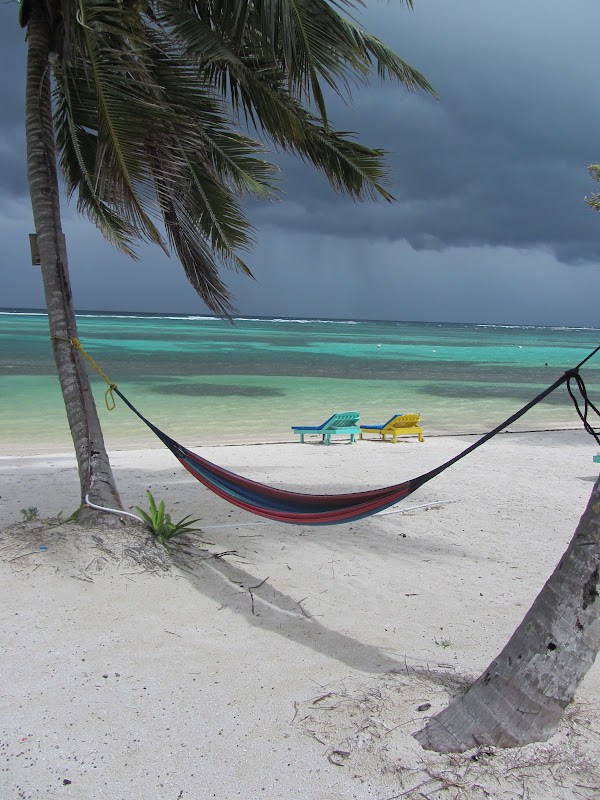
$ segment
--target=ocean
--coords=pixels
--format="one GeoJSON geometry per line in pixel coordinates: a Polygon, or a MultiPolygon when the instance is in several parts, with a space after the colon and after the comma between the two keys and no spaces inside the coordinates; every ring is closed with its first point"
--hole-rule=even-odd
{"type": "MultiPolygon", "coordinates": [[[[419,412],[425,435],[447,433],[482,433],[500,423],[600,344],[600,329],[380,321],[238,318],[234,324],[209,316],[83,312],[78,315],[79,336],[85,349],[133,404],[158,427],[186,445],[294,440],[291,425],[319,424],[336,411],[359,410],[362,423],[382,423],[395,413],[419,412]]],[[[51,351],[46,314],[38,310],[0,310],[0,452],[31,453],[70,451],[71,443],[51,351]]],[[[92,371],[94,392],[109,450],[157,446],[157,440],[117,397],[117,409],[108,412],[104,400],[105,382],[92,371]]],[[[577,428],[581,425],[564,386],[528,413],[511,430],[577,428]]],[[[592,400],[600,406],[600,354],[582,369],[592,400]]]]}

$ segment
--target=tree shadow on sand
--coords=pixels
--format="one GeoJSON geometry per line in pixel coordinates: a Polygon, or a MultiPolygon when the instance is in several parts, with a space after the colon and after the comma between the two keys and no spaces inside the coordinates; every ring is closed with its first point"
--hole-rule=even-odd
{"type": "MultiPolygon", "coordinates": [[[[113,573],[129,578],[144,573],[156,575],[167,581],[173,567],[190,582],[194,589],[214,602],[219,609],[226,608],[243,617],[248,624],[258,629],[269,631],[364,673],[379,675],[392,672],[427,675],[428,679],[453,684],[457,690],[464,685],[464,677],[417,664],[408,656],[391,654],[382,649],[325,626],[311,615],[303,606],[303,598],[296,598],[277,589],[269,581],[254,574],[233,561],[243,559],[235,550],[212,552],[204,547],[206,543],[188,534],[173,542],[169,552],[157,544],[147,533],[132,527],[91,531],[72,524],[48,527],[48,521],[42,520],[32,525],[18,524],[0,532],[0,559],[11,563],[13,570],[28,576],[41,567],[70,580],[74,578],[90,582],[100,575],[113,573]],[[48,563],[48,548],[52,554],[52,563],[48,563]]],[[[345,607],[339,609],[340,618],[350,610],[345,607]]]]}
{"type": "Polygon", "coordinates": [[[189,539],[173,555],[173,562],[187,577],[195,589],[211,599],[221,607],[225,607],[244,617],[247,623],[254,627],[269,631],[364,672],[378,673],[405,668],[403,662],[374,646],[365,644],[347,635],[328,628],[311,616],[302,605],[302,599],[293,597],[280,591],[270,584],[268,579],[262,579],[234,563],[230,559],[240,558],[235,551],[215,554],[203,549],[189,539]]]}

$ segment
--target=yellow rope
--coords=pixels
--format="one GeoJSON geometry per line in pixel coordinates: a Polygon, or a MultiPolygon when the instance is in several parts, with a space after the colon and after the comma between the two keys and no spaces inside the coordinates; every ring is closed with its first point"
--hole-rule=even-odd
{"type": "Polygon", "coordinates": [[[70,343],[73,348],[79,351],[82,355],[106,382],[109,388],[105,391],[105,402],[106,406],[109,411],[113,410],[116,406],[116,402],[114,397],[113,390],[117,388],[117,385],[111,382],[107,376],[88,353],[84,349],[79,339],[75,337],[73,338],[69,338],[54,336],[52,338],[70,343]]]}

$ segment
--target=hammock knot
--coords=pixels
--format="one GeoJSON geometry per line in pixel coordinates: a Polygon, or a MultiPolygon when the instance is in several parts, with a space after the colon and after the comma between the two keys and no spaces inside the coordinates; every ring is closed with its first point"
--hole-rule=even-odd
{"type": "Polygon", "coordinates": [[[113,392],[117,389],[117,385],[111,382],[107,376],[102,370],[91,356],[84,349],[79,338],[75,337],[68,338],[55,336],[50,337],[56,340],[69,342],[72,348],[80,352],[82,356],[86,359],[91,366],[105,381],[109,385],[105,393],[105,402],[107,410],[111,411],[116,407],[116,403],[113,392]]]}
{"type": "Polygon", "coordinates": [[[105,403],[108,411],[112,411],[116,406],[116,401],[113,392],[117,389],[117,385],[111,383],[105,393],[105,403]]]}
{"type": "Polygon", "coordinates": [[[594,412],[599,419],[600,417],[600,412],[590,399],[584,381],[579,372],[578,367],[565,372],[566,380],[567,390],[585,431],[594,437],[594,438],[600,446],[600,428],[594,428],[588,419],[590,412],[594,412]]]}

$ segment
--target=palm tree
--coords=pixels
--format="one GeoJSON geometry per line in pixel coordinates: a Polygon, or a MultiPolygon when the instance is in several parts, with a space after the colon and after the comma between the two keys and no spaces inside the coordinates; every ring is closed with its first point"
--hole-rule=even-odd
{"type": "Polygon", "coordinates": [[[28,177],[53,350],[78,463],[82,501],[87,493],[96,503],[121,508],[83,360],[73,345],[77,332],[60,212],[57,159],[69,194],[76,193],[79,212],[86,214],[113,245],[135,258],[134,242],[144,239],[176,254],[192,286],[213,312],[228,316],[235,310],[219,271],[223,265],[251,274],[240,254],[252,245],[252,231],[241,205],[244,197],[271,198],[277,193],[276,168],[265,157],[265,148],[241,129],[262,133],[277,147],[300,157],[324,173],[333,188],[358,200],[376,196],[392,199],[383,185],[385,174],[383,152],[365,147],[329,125],[324,89],[350,97],[352,86],[365,82],[376,67],[379,77],[397,79],[409,90],[434,93],[426,80],[379,40],[365,31],[347,14],[361,5],[360,0],[274,0],[206,2],[202,0],[78,0],[22,0],[20,22],[27,30],[26,128],[28,177]]]}
{"type": "Polygon", "coordinates": [[[572,539],[552,574],[502,651],[466,692],[453,700],[450,705],[429,720],[424,729],[414,735],[424,748],[443,752],[460,752],[480,746],[514,747],[548,739],[556,733],[566,707],[573,701],[577,688],[597,657],[600,647],[600,478],[595,483],[589,502],[572,539]]]}
{"type": "MultiPolygon", "coordinates": [[[[460,752],[480,746],[514,747],[548,739],[556,733],[566,707],[573,701],[577,688],[595,661],[600,648],[600,477],[595,483],[589,501],[566,551],[523,619],[501,652],[469,688],[429,721],[415,736],[424,748],[443,752],[460,752]]],[[[584,385],[580,383],[584,408],[599,412],[587,399],[584,385]]],[[[594,210],[600,210],[600,194],[585,200],[594,210]]],[[[600,165],[588,166],[593,179],[600,180],[600,165]]],[[[599,435],[585,418],[583,427],[599,441],[599,435]]]]}

